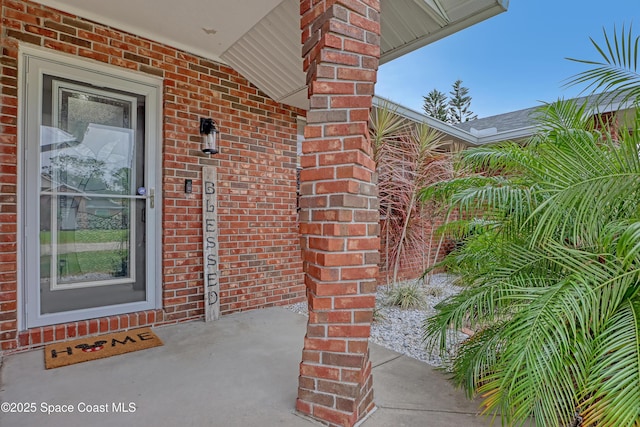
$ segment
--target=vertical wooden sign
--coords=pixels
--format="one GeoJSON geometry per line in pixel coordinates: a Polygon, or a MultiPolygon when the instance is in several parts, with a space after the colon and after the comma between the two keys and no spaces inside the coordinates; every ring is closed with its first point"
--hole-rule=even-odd
{"type": "Polygon", "coordinates": [[[203,214],[203,249],[205,312],[205,321],[218,320],[220,313],[220,307],[219,294],[220,290],[219,281],[218,232],[217,207],[217,172],[215,167],[207,166],[203,168],[203,192],[202,196],[203,214]]]}

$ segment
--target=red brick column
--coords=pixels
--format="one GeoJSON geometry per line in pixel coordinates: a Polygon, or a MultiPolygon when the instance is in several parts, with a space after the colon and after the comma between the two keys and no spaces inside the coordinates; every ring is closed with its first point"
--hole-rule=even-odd
{"type": "Polygon", "coordinates": [[[309,86],[310,109],[307,118],[302,160],[300,229],[309,306],[309,319],[300,370],[297,410],[331,425],[352,426],[374,408],[368,341],[375,299],[379,241],[379,214],[371,147],[368,135],[368,120],[378,65],[380,32],[379,0],[301,0],[301,21],[304,65],[309,86]]]}
{"type": "MultiPolygon", "coordinates": [[[[0,25],[0,44],[3,50],[0,54],[0,63],[2,64],[0,88],[0,235],[0,352],[15,349],[17,345],[17,235],[18,230],[17,201],[17,162],[18,158],[17,129],[17,61],[13,56],[17,48],[17,43],[12,45],[6,43],[7,23],[3,16],[0,25]]],[[[0,1],[0,12],[5,6],[5,1],[0,1]]]]}

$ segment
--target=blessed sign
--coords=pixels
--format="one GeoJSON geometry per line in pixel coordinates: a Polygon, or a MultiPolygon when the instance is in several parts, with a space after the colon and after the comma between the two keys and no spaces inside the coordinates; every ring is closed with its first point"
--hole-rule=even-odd
{"type": "Polygon", "coordinates": [[[217,172],[215,167],[203,167],[203,254],[204,276],[205,314],[205,321],[218,320],[220,313],[220,307],[219,294],[220,290],[219,277],[218,238],[217,205],[217,172]]]}

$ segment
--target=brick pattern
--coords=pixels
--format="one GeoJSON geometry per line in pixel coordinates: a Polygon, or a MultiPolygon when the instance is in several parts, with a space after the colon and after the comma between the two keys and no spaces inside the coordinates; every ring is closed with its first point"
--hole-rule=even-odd
{"type": "Polygon", "coordinates": [[[302,301],[305,294],[296,212],[296,117],[306,112],[274,102],[229,67],[158,43],[28,1],[2,0],[2,34],[0,140],[0,351],[29,348],[62,339],[100,332],[202,318],[204,310],[203,291],[201,192],[201,169],[204,164],[218,166],[221,287],[221,313],[227,313],[302,301]],[[29,44],[164,78],[164,89],[162,160],[163,228],[162,245],[162,310],[73,323],[21,332],[17,331],[17,256],[17,96],[17,63],[19,43],[29,44]],[[211,157],[200,152],[199,118],[211,116],[221,127],[221,154],[211,157]],[[184,194],[184,179],[193,179],[193,194],[184,194]]]}
{"type": "Polygon", "coordinates": [[[18,344],[20,349],[34,348],[57,341],[63,341],[89,335],[101,334],[121,330],[163,324],[163,314],[162,310],[152,310],[140,312],[113,316],[55,325],[33,328],[26,331],[21,331],[18,335],[18,344]]]}
{"type": "MultiPolygon", "coordinates": [[[[401,254],[398,276],[398,281],[417,279],[424,273],[427,268],[433,266],[437,261],[441,261],[455,246],[455,241],[448,237],[444,238],[438,252],[441,235],[437,233],[438,228],[444,223],[444,215],[430,210],[428,206],[422,214],[424,218],[415,220],[413,226],[419,224],[421,236],[419,240],[425,243],[406,248],[401,254]]],[[[391,284],[393,280],[394,260],[387,257],[387,239],[392,240],[393,236],[388,236],[384,221],[381,221],[380,273],[378,283],[382,285],[391,284]]]]}
{"type": "Polygon", "coordinates": [[[300,227],[310,315],[300,368],[297,410],[330,425],[352,426],[374,408],[368,342],[374,305],[380,246],[377,190],[374,180],[374,165],[367,127],[379,57],[379,2],[375,0],[301,0],[301,21],[304,65],[309,85],[310,106],[302,149],[301,172],[300,227]]]}

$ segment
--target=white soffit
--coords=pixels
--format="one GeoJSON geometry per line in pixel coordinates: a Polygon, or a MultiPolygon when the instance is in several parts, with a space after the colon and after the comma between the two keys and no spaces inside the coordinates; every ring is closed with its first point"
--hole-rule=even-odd
{"type": "Polygon", "coordinates": [[[220,57],[273,99],[282,102],[286,98],[296,99],[295,94],[304,90],[304,96],[303,105],[291,104],[303,108],[308,108],[306,89],[306,77],[303,71],[303,62],[301,54],[301,31],[299,27],[299,0],[284,0],[227,50],[220,57]]]}
{"type": "Polygon", "coordinates": [[[381,63],[387,62],[482,21],[494,16],[507,10],[509,0],[382,0],[381,5],[382,10],[381,29],[381,63]]]}
{"type": "Polygon", "coordinates": [[[239,39],[283,0],[105,0],[35,0],[40,3],[108,26],[147,38],[219,62],[221,54],[239,39]]]}
{"type": "MultiPolygon", "coordinates": [[[[300,21],[299,16],[300,0],[183,0],[179,2],[172,0],[38,0],[43,4],[201,56],[230,65],[270,97],[279,102],[307,109],[306,76],[302,70],[300,21]]],[[[381,0],[381,63],[389,61],[507,10],[509,0],[381,0]]]]}
{"type": "MultiPolygon", "coordinates": [[[[304,109],[309,108],[306,90],[306,77],[302,71],[302,65],[299,22],[299,0],[284,0],[222,55],[222,59],[241,73],[272,98],[278,101],[304,109]]],[[[381,27],[381,63],[386,62],[506,10],[508,0],[382,0],[381,27]]]]}

